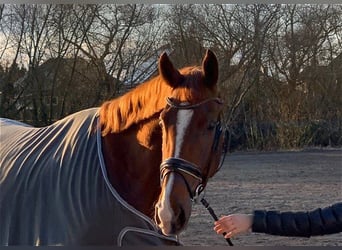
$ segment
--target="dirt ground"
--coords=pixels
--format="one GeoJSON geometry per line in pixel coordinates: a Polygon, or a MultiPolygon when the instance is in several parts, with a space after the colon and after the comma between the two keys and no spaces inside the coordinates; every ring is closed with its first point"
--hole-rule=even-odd
{"type": "MultiPolygon", "coordinates": [[[[261,209],[287,211],[305,211],[329,205],[342,200],[342,149],[313,149],[300,151],[257,153],[236,153],[228,154],[222,169],[212,178],[208,184],[205,197],[218,216],[230,213],[250,213],[254,209],[261,209]]],[[[231,240],[235,246],[342,246],[342,233],[308,238],[271,236],[271,235],[251,233],[251,234],[237,236],[231,240]]],[[[180,236],[181,242],[186,246],[227,246],[225,239],[213,231],[213,220],[209,213],[202,205],[194,205],[188,228],[180,236]]]]}

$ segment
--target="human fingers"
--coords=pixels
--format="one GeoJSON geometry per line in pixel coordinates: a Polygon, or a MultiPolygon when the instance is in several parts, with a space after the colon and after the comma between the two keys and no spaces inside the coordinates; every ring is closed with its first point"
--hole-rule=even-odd
{"type": "Polygon", "coordinates": [[[217,234],[222,234],[226,232],[227,231],[223,228],[221,228],[216,230],[215,230],[217,234]]]}
{"type": "Polygon", "coordinates": [[[214,230],[219,234],[221,234],[226,231],[226,226],[220,223],[218,225],[217,223],[214,227],[214,230]]]}
{"type": "Polygon", "coordinates": [[[234,237],[236,230],[231,230],[233,231],[230,231],[224,235],[224,239],[225,237],[226,239],[234,237]]]}
{"type": "Polygon", "coordinates": [[[233,224],[229,224],[225,223],[227,224],[219,224],[214,227],[214,230],[218,233],[216,234],[221,234],[232,231],[232,230],[236,230],[236,228],[233,224]]]}
{"type": "Polygon", "coordinates": [[[215,225],[213,229],[214,229],[214,232],[215,230],[218,234],[221,233],[222,229],[223,231],[223,228],[221,224],[217,224],[219,225],[215,225]]]}
{"type": "Polygon", "coordinates": [[[237,234],[238,234],[237,229],[238,228],[232,228],[228,230],[223,228],[220,229],[216,231],[218,233],[216,234],[222,235],[223,233],[224,238],[231,238],[237,234]]]}
{"type": "Polygon", "coordinates": [[[221,225],[225,227],[229,227],[233,225],[234,223],[234,221],[233,221],[231,216],[226,216],[219,219],[219,220],[215,222],[215,225],[221,225]]]}

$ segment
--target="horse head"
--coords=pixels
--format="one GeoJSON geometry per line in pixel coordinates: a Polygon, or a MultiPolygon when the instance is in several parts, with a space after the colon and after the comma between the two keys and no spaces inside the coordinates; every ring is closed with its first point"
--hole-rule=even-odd
{"type": "Polygon", "coordinates": [[[207,184],[208,179],[215,174],[219,166],[223,143],[222,136],[218,136],[221,130],[220,120],[223,104],[219,98],[217,89],[218,73],[218,63],[215,54],[208,49],[200,67],[188,67],[181,70],[176,70],[166,54],[162,54],[159,60],[159,72],[164,82],[172,88],[171,94],[167,98],[167,104],[160,114],[159,121],[162,132],[162,162],[160,166],[160,174],[161,192],[155,207],[154,220],[165,235],[172,235],[180,233],[187,225],[192,210],[192,202],[198,200],[207,184]]]}

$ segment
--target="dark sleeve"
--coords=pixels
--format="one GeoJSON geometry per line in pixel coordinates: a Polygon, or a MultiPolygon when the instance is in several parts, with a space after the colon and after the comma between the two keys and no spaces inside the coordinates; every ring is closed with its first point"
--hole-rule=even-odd
{"type": "Polygon", "coordinates": [[[267,211],[258,210],[254,211],[254,214],[252,227],[252,231],[255,232],[270,234],[274,235],[289,236],[308,237],[318,235],[330,234],[342,232],[342,203],[337,203],[333,205],[322,209],[320,208],[307,212],[289,212],[267,211]]]}

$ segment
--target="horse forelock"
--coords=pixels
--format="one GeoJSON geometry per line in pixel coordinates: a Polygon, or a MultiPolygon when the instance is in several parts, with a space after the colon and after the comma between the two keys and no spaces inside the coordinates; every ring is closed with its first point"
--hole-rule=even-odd
{"type": "Polygon", "coordinates": [[[173,90],[173,97],[182,102],[196,103],[213,96],[217,94],[217,88],[209,88],[205,85],[204,80],[202,68],[198,66],[194,67],[187,67],[180,70],[181,74],[185,76],[183,81],[181,85],[177,88],[173,90]]]}

